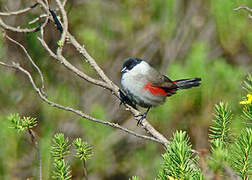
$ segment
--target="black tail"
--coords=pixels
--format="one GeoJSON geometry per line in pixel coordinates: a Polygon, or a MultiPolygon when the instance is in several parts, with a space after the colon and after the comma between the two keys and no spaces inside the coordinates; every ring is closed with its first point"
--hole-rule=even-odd
{"type": "Polygon", "coordinates": [[[195,87],[200,85],[201,78],[194,78],[190,79],[184,79],[173,81],[178,87],[180,89],[187,89],[193,87],[195,87]]]}

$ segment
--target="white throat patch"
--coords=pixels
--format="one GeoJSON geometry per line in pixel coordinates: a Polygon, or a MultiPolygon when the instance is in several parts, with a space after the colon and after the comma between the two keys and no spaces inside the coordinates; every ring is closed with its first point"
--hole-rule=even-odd
{"type": "Polygon", "coordinates": [[[142,61],[142,62],[138,64],[129,71],[127,73],[134,75],[143,74],[147,74],[150,68],[149,64],[144,61],[142,61]]]}

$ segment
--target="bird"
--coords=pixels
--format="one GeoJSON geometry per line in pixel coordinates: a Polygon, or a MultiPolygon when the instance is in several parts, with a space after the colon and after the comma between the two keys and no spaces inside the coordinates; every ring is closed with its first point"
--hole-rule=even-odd
{"type": "Polygon", "coordinates": [[[142,120],[146,117],[150,109],[150,108],[158,106],[164,104],[166,100],[166,98],[175,94],[177,90],[183,89],[187,89],[201,85],[201,78],[192,78],[186,79],[172,80],[155,69],[145,61],[139,58],[131,57],[125,60],[121,69],[121,84],[123,92],[120,91],[122,101],[127,103],[137,109],[136,106],[137,105],[144,108],[147,108],[147,111],[137,116],[141,116],[136,124],[138,125],[142,124],[142,120]]]}

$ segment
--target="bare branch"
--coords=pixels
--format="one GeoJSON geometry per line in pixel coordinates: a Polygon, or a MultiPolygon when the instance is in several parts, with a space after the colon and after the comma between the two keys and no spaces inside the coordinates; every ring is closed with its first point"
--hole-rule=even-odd
{"type": "Polygon", "coordinates": [[[64,8],[65,4],[66,6],[67,1],[68,0],[64,0],[62,4],[64,8]]]}
{"type": "MultiPolygon", "coordinates": [[[[85,46],[81,46],[73,36],[69,33],[68,34],[69,40],[73,45],[87,60],[90,64],[96,71],[100,76],[109,86],[109,88],[116,97],[120,97],[119,92],[119,88],[107,77],[103,71],[98,65],[94,59],[90,56],[84,47],[85,46]]],[[[161,134],[156,130],[153,127],[146,119],[143,119],[142,122],[143,128],[153,136],[160,140],[162,143],[163,144],[167,144],[168,142],[168,140],[161,134]]],[[[134,116],[141,114],[142,113],[136,110],[132,107],[128,105],[125,106],[131,111],[134,116]]],[[[139,120],[137,119],[139,118],[135,117],[136,120],[139,120]]]]}
{"type": "Polygon", "coordinates": [[[244,6],[240,6],[234,9],[236,11],[242,9],[244,9],[249,12],[252,13],[252,9],[248,8],[247,6],[243,5],[244,6]]]}
{"type": "Polygon", "coordinates": [[[68,30],[68,21],[66,13],[64,9],[64,6],[61,4],[60,0],[56,0],[56,2],[59,8],[63,18],[63,30],[60,41],[61,43],[62,44],[58,47],[57,52],[57,53],[60,57],[62,54],[63,47],[65,43],[66,37],[68,30]]]}
{"type": "Polygon", "coordinates": [[[88,120],[98,123],[110,126],[121,130],[127,133],[143,139],[149,140],[160,143],[162,144],[163,143],[159,140],[153,137],[142,135],[138,134],[133,131],[123,127],[118,124],[109,122],[110,121],[105,121],[97,119],[86,114],[79,110],[73,109],[73,108],[61,105],[49,100],[48,98],[43,95],[40,90],[36,85],[33,79],[33,78],[29,72],[23,68],[17,63],[12,62],[14,63],[12,65],[8,64],[5,63],[0,61],[0,65],[18,70],[23,73],[27,76],[33,88],[41,99],[48,104],[53,107],[54,107],[67,111],[71,112],[80,116],[88,120]]]}
{"type": "Polygon", "coordinates": [[[39,3],[35,3],[35,4],[31,6],[24,9],[11,12],[0,12],[0,16],[5,16],[18,15],[26,13],[37,6],[39,3]]]}
{"type": "Polygon", "coordinates": [[[44,37],[44,29],[47,24],[48,24],[49,20],[49,14],[46,18],[45,22],[41,25],[40,32],[42,40],[44,37]]]}
{"type": "Polygon", "coordinates": [[[6,34],[4,34],[4,38],[5,37],[12,42],[21,47],[28,59],[31,63],[34,68],[36,69],[39,74],[41,81],[42,87],[41,87],[43,94],[44,92],[44,87],[45,89],[44,83],[44,79],[42,73],[39,68],[35,63],[24,46],[18,42],[11,38],[6,34]]]}
{"type": "MultiPolygon", "coordinates": [[[[48,17],[45,22],[38,26],[34,28],[26,28],[14,27],[6,24],[2,19],[1,17],[0,19],[0,26],[2,26],[5,30],[9,30],[14,32],[27,33],[35,32],[39,30],[40,30],[41,27],[45,27],[45,26],[48,22],[48,17]]],[[[33,6],[23,9],[24,10],[20,10],[13,12],[0,12],[0,15],[5,16],[18,15],[26,13],[37,6],[38,5],[40,4],[41,6],[45,7],[45,9],[44,9],[47,13],[48,14],[49,14],[47,9],[46,11],[46,6],[43,2],[42,0],[37,0],[37,4],[36,2],[33,6]]]]}
{"type": "Polygon", "coordinates": [[[34,24],[39,21],[39,20],[43,18],[48,17],[48,15],[47,14],[43,14],[38,17],[34,19],[27,23],[30,24],[28,25],[34,24]]]}
{"type": "Polygon", "coordinates": [[[84,159],[82,159],[82,163],[83,169],[84,179],[87,180],[88,180],[87,171],[86,164],[84,159]]]}
{"type": "Polygon", "coordinates": [[[251,19],[252,21],[252,15],[249,13],[252,13],[252,9],[244,5],[243,5],[241,6],[240,6],[234,9],[236,11],[243,9],[247,11],[248,12],[249,12],[248,16],[250,20],[251,19]]]}
{"type": "MultiPolygon", "coordinates": [[[[43,2],[43,0],[34,0],[41,5],[43,10],[46,12],[47,12],[48,12],[49,8],[48,2],[49,1],[45,0],[46,3],[43,2]]],[[[49,13],[47,13],[47,14],[48,14],[49,13]]]]}
{"type": "Polygon", "coordinates": [[[27,33],[38,31],[40,28],[40,26],[34,28],[28,29],[30,28],[26,28],[14,27],[6,24],[6,22],[5,24],[1,18],[0,19],[0,27],[1,25],[4,29],[9,30],[14,32],[27,33]]]}
{"type": "Polygon", "coordinates": [[[43,39],[39,38],[38,38],[42,45],[48,52],[48,53],[62,64],[68,69],[73,72],[78,76],[87,81],[91,83],[99,86],[110,90],[110,88],[105,82],[92,78],[81,71],[79,70],[65,59],[63,56],[58,56],[51,50],[43,39]]]}
{"type": "Polygon", "coordinates": [[[35,132],[31,129],[28,129],[29,135],[30,133],[32,143],[33,143],[35,148],[36,148],[38,154],[39,164],[39,179],[42,180],[42,163],[41,152],[40,150],[38,137],[35,132]]]}
{"type": "Polygon", "coordinates": [[[39,40],[41,44],[44,48],[49,54],[51,56],[56,59],[57,59],[57,55],[49,48],[47,44],[44,40],[43,38],[38,37],[38,41],[39,40]]]}
{"type": "MultiPolygon", "coordinates": [[[[112,82],[105,74],[98,64],[96,63],[95,59],[91,57],[84,47],[78,43],[74,36],[71,35],[68,31],[68,23],[66,13],[64,9],[64,5],[58,0],[56,2],[63,18],[63,30],[61,38],[61,42],[62,46],[59,47],[56,54],[49,48],[47,44],[44,40],[43,34],[44,28],[48,22],[49,18],[53,21],[55,20],[50,14],[49,9],[48,2],[45,3],[41,0],[36,0],[36,2],[40,4],[44,12],[48,15],[45,22],[41,25],[41,38],[38,38],[42,45],[52,57],[56,59],[68,69],[76,74],[76,75],[89,82],[104,88],[110,90],[112,94],[119,98],[120,98],[119,87],[112,82]],[[76,49],[87,61],[100,77],[103,80],[98,80],[91,77],[87,75],[83,72],[79,70],[65,59],[65,58],[62,54],[63,46],[67,36],[70,42],[76,49]]],[[[152,127],[152,125],[145,119],[143,119],[142,124],[144,129],[154,137],[152,137],[139,135],[134,132],[124,128],[117,124],[104,121],[96,119],[87,115],[80,111],[67,107],[60,105],[50,101],[43,96],[40,91],[34,84],[33,87],[39,95],[41,99],[49,104],[49,105],[72,112],[90,120],[96,122],[111,126],[117,128],[134,135],[140,137],[158,142],[165,145],[169,142],[165,137],[152,127]]],[[[33,32],[33,30],[27,29],[21,29],[6,25],[0,18],[0,25],[5,29],[10,30],[16,32],[33,32]]],[[[141,112],[126,104],[126,110],[130,110],[134,116],[139,115],[141,112]]],[[[15,66],[14,68],[19,70],[25,73],[29,78],[32,83],[31,78],[28,71],[24,70],[19,66],[15,66]]],[[[13,66],[7,65],[5,63],[5,66],[13,68],[13,66]]],[[[134,118],[137,120],[139,118],[134,118]]],[[[39,28],[35,29],[38,30],[39,28]]]]}
{"type": "Polygon", "coordinates": [[[77,50],[79,53],[83,55],[83,56],[90,64],[98,74],[114,91],[118,93],[119,89],[105,74],[101,68],[100,68],[96,62],[88,53],[84,47],[85,46],[81,46],[75,38],[69,33],[68,32],[69,41],[77,50]]]}

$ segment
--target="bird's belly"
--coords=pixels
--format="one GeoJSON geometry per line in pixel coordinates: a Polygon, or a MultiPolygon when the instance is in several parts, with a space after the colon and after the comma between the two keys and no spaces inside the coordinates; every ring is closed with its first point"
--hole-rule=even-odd
{"type": "Polygon", "coordinates": [[[138,96],[137,93],[134,98],[135,98],[137,102],[136,103],[141,106],[144,107],[158,106],[159,105],[164,103],[165,101],[165,96],[158,95],[157,97],[157,95],[153,95],[149,92],[147,90],[143,90],[143,91],[139,93],[142,95],[138,96]]]}
{"type": "Polygon", "coordinates": [[[122,78],[121,82],[123,90],[127,93],[127,96],[135,103],[142,107],[148,108],[146,107],[156,106],[164,103],[165,101],[166,96],[160,95],[153,95],[149,90],[144,88],[144,85],[148,82],[143,80],[137,81],[127,78],[122,78]]]}

